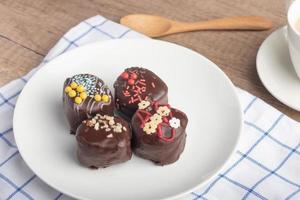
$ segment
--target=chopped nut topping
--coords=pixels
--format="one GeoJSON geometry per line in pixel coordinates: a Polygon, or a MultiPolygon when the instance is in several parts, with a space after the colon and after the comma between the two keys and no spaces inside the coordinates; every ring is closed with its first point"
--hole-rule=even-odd
{"type": "Polygon", "coordinates": [[[94,124],[96,123],[96,119],[94,118],[90,121],[94,124]]]}
{"type": "Polygon", "coordinates": [[[111,126],[115,124],[115,121],[114,120],[110,120],[109,123],[110,127],[111,126]]]}
{"type": "Polygon", "coordinates": [[[113,130],[115,130],[113,131],[118,133],[122,132],[122,128],[117,126],[116,127],[115,126],[113,130]]]}
{"type": "Polygon", "coordinates": [[[99,123],[97,122],[94,127],[95,130],[99,130],[99,123]]]}
{"type": "Polygon", "coordinates": [[[107,132],[111,131],[112,130],[116,133],[120,133],[127,130],[121,123],[117,123],[116,124],[115,119],[113,116],[96,114],[97,115],[93,118],[89,120],[84,120],[83,123],[84,123],[89,127],[94,127],[95,130],[100,130],[98,129],[104,130],[107,132]]]}
{"type": "Polygon", "coordinates": [[[92,127],[94,124],[90,121],[92,120],[88,120],[86,124],[87,126],[92,127]]]}

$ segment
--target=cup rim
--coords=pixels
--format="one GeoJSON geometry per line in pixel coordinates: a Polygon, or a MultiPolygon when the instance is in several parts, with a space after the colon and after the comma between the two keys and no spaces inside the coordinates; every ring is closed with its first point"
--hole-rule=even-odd
{"type": "MultiPolygon", "coordinates": [[[[291,21],[291,11],[294,7],[296,3],[299,3],[300,6],[300,0],[295,0],[289,7],[287,15],[287,21],[289,26],[293,31],[294,32],[299,36],[300,36],[300,31],[296,30],[295,25],[296,24],[292,24],[291,21]]],[[[300,16],[299,14],[299,18],[300,20],[300,16]]]]}

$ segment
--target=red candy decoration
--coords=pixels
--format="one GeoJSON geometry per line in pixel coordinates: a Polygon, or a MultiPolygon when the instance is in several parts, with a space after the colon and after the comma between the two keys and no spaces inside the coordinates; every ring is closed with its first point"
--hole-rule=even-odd
{"type": "Polygon", "coordinates": [[[141,128],[144,128],[146,122],[150,119],[151,113],[147,111],[143,110],[138,110],[137,113],[137,117],[140,119],[141,123],[141,128]]]}
{"type": "MultiPolygon", "coordinates": [[[[158,124],[156,131],[157,133],[157,137],[162,140],[166,142],[170,142],[174,141],[176,134],[176,129],[171,127],[169,123],[168,117],[164,116],[163,118],[162,116],[162,122],[158,124]],[[164,136],[162,128],[164,126],[166,126],[171,128],[171,135],[170,137],[166,137],[164,136]]],[[[143,128],[145,127],[145,123],[149,120],[152,115],[149,111],[145,110],[138,110],[136,114],[140,121],[141,122],[140,127],[143,128]]],[[[167,106],[170,110],[171,108],[172,107],[168,104],[160,104],[156,101],[155,101],[151,103],[151,105],[156,111],[159,106],[167,106]]],[[[169,115],[171,117],[173,116],[172,112],[170,112],[169,115]]]]}
{"type": "Polygon", "coordinates": [[[164,117],[162,118],[165,123],[168,123],[169,121],[167,117],[164,117]]]}
{"type": "MultiPolygon", "coordinates": [[[[162,124],[163,123],[159,124],[157,130],[157,134],[158,138],[159,138],[164,141],[167,142],[171,142],[174,140],[176,133],[176,131],[173,127],[171,130],[171,137],[167,138],[168,137],[164,137],[162,129],[162,124]]],[[[168,125],[167,123],[166,125],[168,125]]]]}
{"type": "Polygon", "coordinates": [[[127,72],[123,72],[121,75],[122,78],[124,79],[128,79],[129,78],[129,74],[127,72]]]}
{"type": "Polygon", "coordinates": [[[134,85],[135,81],[134,79],[129,79],[128,82],[129,85],[134,85]]]}
{"type": "Polygon", "coordinates": [[[130,75],[130,78],[136,80],[138,78],[137,74],[133,73],[130,75]]]}

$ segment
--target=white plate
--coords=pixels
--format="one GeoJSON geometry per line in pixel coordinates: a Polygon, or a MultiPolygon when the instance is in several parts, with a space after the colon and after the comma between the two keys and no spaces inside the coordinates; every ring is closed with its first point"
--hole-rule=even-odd
{"type": "Polygon", "coordinates": [[[213,63],[201,55],[186,48],[170,43],[153,40],[138,40],[115,40],[93,44],[76,49],[57,58],[42,68],[32,77],[23,90],[17,103],[14,116],[14,127],[15,137],[20,153],[30,168],[43,180],[51,186],[71,196],[82,199],[125,199],[160,199],[176,197],[190,191],[205,182],[219,171],[234,151],[241,131],[242,123],[242,114],[240,104],[233,85],[224,73],[213,63]],[[78,73],[91,73],[99,76],[112,88],[113,82],[126,66],[142,66],[152,70],[166,82],[169,88],[169,97],[171,105],[186,112],[189,118],[186,147],[179,161],[174,164],[162,167],[156,166],[150,162],[134,156],[129,162],[98,170],[92,170],[79,165],[75,157],[76,147],[74,136],[69,134],[68,127],[62,108],[62,99],[63,83],[66,78],[78,73]]]}
{"type": "Polygon", "coordinates": [[[296,110],[300,111],[300,80],[297,76],[292,64],[290,58],[287,40],[287,29],[288,28],[284,27],[279,29],[274,32],[264,41],[259,50],[257,56],[257,71],[260,78],[263,84],[272,95],[280,101],[286,105],[296,110]]]}

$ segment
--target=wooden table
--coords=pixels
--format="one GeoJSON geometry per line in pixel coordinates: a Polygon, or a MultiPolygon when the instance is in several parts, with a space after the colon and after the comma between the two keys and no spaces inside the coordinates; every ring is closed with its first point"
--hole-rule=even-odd
{"type": "Polygon", "coordinates": [[[271,31],[257,32],[217,32],[207,31],[179,34],[165,37],[160,39],[177,43],[192,49],[204,55],[220,66],[231,79],[235,85],[248,91],[269,103],[296,120],[300,121],[300,113],[289,108],[278,101],[264,88],[258,77],[256,70],[256,56],[258,48],[264,39],[273,31],[277,28],[282,26],[286,23],[285,0],[175,0],[118,0],[112,1],[100,0],[2,0],[0,2],[0,86],[24,74],[34,67],[37,66],[48,51],[67,30],[81,21],[92,16],[99,14],[117,22],[122,16],[133,13],[143,13],[161,15],[178,20],[187,21],[205,20],[220,17],[238,15],[261,15],[270,18],[274,23],[274,27],[271,31]]]}

